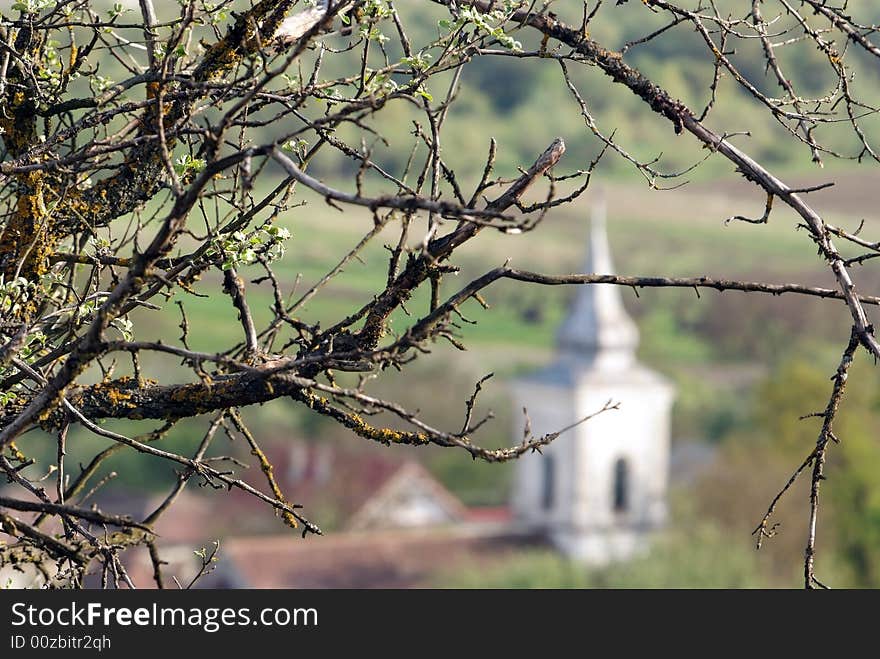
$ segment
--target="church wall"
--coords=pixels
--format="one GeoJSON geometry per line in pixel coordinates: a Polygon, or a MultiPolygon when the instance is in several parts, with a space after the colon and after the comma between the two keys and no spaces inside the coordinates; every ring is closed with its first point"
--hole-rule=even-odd
{"type": "Polygon", "coordinates": [[[620,403],[620,409],[606,412],[580,426],[577,431],[577,449],[572,468],[581,480],[580,495],[574,501],[572,522],[575,526],[589,528],[627,525],[638,528],[661,525],[664,520],[669,458],[669,411],[672,391],[662,384],[633,386],[592,386],[585,384],[576,401],[580,416],[585,416],[599,409],[609,399],[620,403]],[[622,458],[628,466],[628,505],[626,512],[614,512],[615,463],[622,458]]]}
{"type": "MultiPolygon", "coordinates": [[[[511,501],[511,505],[518,520],[532,526],[547,527],[563,523],[571,515],[571,492],[574,474],[566,466],[570,461],[570,444],[573,440],[572,432],[562,435],[550,445],[543,448],[541,453],[529,453],[520,457],[517,461],[511,501]],[[554,492],[554,507],[548,511],[542,504],[545,469],[543,462],[548,458],[553,461],[555,477],[554,492]]],[[[567,388],[540,384],[533,381],[524,381],[514,385],[514,417],[517,421],[514,437],[516,442],[521,441],[524,419],[522,408],[527,407],[533,436],[538,437],[550,432],[554,432],[574,422],[576,409],[571,391],[567,388]]]]}

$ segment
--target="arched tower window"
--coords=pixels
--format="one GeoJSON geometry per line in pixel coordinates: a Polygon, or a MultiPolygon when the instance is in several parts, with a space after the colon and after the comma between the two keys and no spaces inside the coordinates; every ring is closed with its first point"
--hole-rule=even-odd
{"type": "Polygon", "coordinates": [[[549,510],[553,508],[555,504],[555,461],[553,455],[544,455],[542,461],[541,501],[541,505],[544,510],[549,510]]]}
{"type": "Polygon", "coordinates": [[[629,510],[630,502],[630,471],[628,461],[623,458],[618,458],[615,463],[613,470],[613,509],[615,513],[622,513],[629,510]]]}

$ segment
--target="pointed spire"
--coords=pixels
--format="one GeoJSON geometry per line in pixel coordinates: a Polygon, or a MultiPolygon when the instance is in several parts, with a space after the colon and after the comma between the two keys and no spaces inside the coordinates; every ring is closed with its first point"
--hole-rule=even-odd
{"type": "MultiPolygon", "coordinates": [[[[624,308],[618,286],[609,284],[591,284],[578,287],[574,300],[557,336],[558,349],[564,355],[588,363],[598,370],[615,370],[627,367],[635,361],[635,354],[639,339],[637,327],[624,308]]],[[[603,192],[599,191],[593,205],[590,225],[590,242],[584,273],[615,274],[606,228],[606,206],[603,192]]]]}

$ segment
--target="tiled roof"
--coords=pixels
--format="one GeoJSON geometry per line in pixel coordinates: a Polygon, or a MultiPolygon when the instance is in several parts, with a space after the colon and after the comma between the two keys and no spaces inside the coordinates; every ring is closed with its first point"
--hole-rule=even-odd
{"type": "Polygon", "coordinates": [[[251,538],[230,538],[221,548],[221,565],[228,563],[216,576],[228,575],[229,585],[258,588],[409,588],[435,585],[431,578],[439,571],[452,569],[457,564],[477,565],[493,562],[507,554],[521,549],[524,544],[534,544],[538,540],[511,535],[483,535],[468,533],[462,526],[442,530],[352,533],[342,533],[325,537],[311,537],[304,540],[293,534],[251,538]]]}

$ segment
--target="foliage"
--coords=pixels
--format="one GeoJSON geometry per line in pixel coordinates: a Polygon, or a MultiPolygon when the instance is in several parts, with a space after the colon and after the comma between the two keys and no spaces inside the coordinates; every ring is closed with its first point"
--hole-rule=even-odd
{"type": "MultiPolygon", "coordinates": [[[[815,361],[815,350],[802,345],[782,360],[758,386],[751,405],[745,406],[749,417],[722,438],[722,447],[715,468],[706,475],[703,485],[698,488],[699,514],[718,521],[731,537],[745,540],[754,529],[763,511],[794,470],[795,465],[804,460],[815,445],[820,419],[803,417],[819,410],[825,403],[828,387],[827,366],[815,361]]],[[[851,377],[859,377],[862,385],[846,399],[838,413],[836,432],[841,444],[835,445],[822,486],[829,511],[826,524],[831,528],[823,544],[825,550],[820,565],[824,573],[834,575],[834,584],[839,586],[878,587],[878,562],[876,549],[880,527],[880,494],[875,475],[880,466],[880,448],[872,431],[880,420],[880,383],[870,364],[863,362],[853,366],[851,377]]],[[[803,552],[803,527],[806,521],[797,500],[808,496],[808,483],[804,482],[786,499],[775,518],[779,524],[773,537],[766,539],[759,553],[766,554],[778,579],[785,579],[793,560],[803,552]]]]}
{"type": "Polygon", "coordinates": [[[687,529],[678,529],[659,539],[645,556],[605,567],[590,569],[550,551],[527,551],[488,567],[482,566],[443,571],[436,577],[433,586],[463,588],[766,588],[768,582],[761,572],[754,551],[732,548],[726,534],[708,522],[687,529]]]}
{"type": "MultiPolygon", "coordinates": [[[[385,446],[438,447],[489,463],[507,462],[553,442],[554,432],[510,446],[482,433],[491,418],[484,405],[482,373],[472,373],[467,387],[447,377],[445,397],[406,384],[424,361],[443,356],[440,345],[463,351],[485,329],[513,344],[527,333],[516,324],[533,324],[544,344],[562,297],[517,301],[473,333],[467,328],[492,310],[483,295],[505,286],[624,285],[634,290],[659,287],[834,299],[850,338],[836,368],[811,462],[813,523],[831,442],[848,429],[844,419],[834,426],[855,352],[880,353],[865,307],[876,302],[852,283],[854,265],[869,266],[880,245],[831,224],[808,202],[816,187],[798,191],[769,169],[796,152],[815,163],[836,160],[880,161],[873,144],[879,111],[873,82],[880,52],[862,6],[851,13],[811,0],[768,20],[756,2],[744,17],[733,0],[697,7],[665,0],[599,5],[591,16],[581,6],[538,11],[520,0],[403,4],[377,0],[140,3],[137,10],[116,2],[16,2],[0,19],[0,131],[3,147],[0,175],[0,333],[0,466],[16,494],[2,499],[0,565],[28,558],[59,585],[80,587],[89,571],[101,571],[104,583],[132,585],[119,558],[128,546],[151,545],[157,584],[162,582],[154,525],[190,482],[255,497],[302,534],[322,532],[300,503],[289,499],[240,408],[288,405],[357,439],[385,446]],[[530,242],[547,220],[574,206],[608,162],[645,180],[648,188],[673,187],[696,168],[713,177],[721,168],[743,174],[763,203],[764,215],[727,218],[758,230],[786,206],[819,253],[835,288],[702,276],[623,277],[600,273],[561,275],[555,252],[542,253],[530,242]],[[94,510],[88,500],[110,477],[100,473],[120,457],[163,464],[169,490],[161,505],[139,520],[94,510]],[[354,228],[303,250],[301,226],[317,204],[344,211],[334,221],[354,228]],[[512,266],[504,256],[490,263],[486,235],[526,239],[536,272],[512,266]],[[324,247],[331,256],[323,268],[290,258],[324,247]],[[348,275],[353,281],[347,299],[326,294],[348,275]],[[238,458],[216,441],[223,435],[236,445],[238,458]],[[824,27],[817,32],[805,16],[812,10],[824,27]],[[241,476],[243,455],[256,477],[241,476]],[[356,263],[374,261],[358,278],[356,263]],[[840,253],[838,238],[857,256],[840,253]]],[[[720,323],[680,303],[672,314],[649,308],[644,318],[651,334],[679,339],[665,352],[647,340],[648,355],[697,362],[713,354],[774,356],[748,342],[787,333],[785,313],[750,333],[737,327],[738,314],[720,323]],[[694,339],[703,330],[723,338],[715,347],[694,339]]],[[[750,236],[728,242],[751,255],[740,266],[751,274],[761,255],[750,236]]],[[[805,566],[806,586],[815,586],[811,535],[805,566]]],[[[854,487],[843,496],[857,510],[866,492],[854,487]]],[[[147,472],[122,461],[127,482],[147,472]]],[[[872,569],[853,547],[848,553],[864,572],[872,569]]],[[[775,415],[792,401],[769,396],[775,415]]],[[[691,245],[689,226],[678,238],[691,245]]]]}

